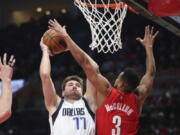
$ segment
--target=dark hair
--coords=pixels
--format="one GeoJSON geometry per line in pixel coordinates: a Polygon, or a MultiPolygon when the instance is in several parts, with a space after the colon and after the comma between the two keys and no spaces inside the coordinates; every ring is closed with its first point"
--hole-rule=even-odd
{"type": "Polygon", "coordinates": [[[125,91],[130,92],[134,91],[139,84],[140,81],[138,73],[132,68],[126,68],[122,76],[120,77],[122,77],[122,81],[128,85],[126,89],[125,87],[125,91]]]}
{"type": "Polygon", "coordinates": [[[83,79],[80,77],[76,75],[71,75],[73,76],[69,76],[64,79],[61,86],[61,88],[63,91],[65,87],[67,82],[73,80],[74,80],[80,83],[80,84],[83,90],[83,79]]]}

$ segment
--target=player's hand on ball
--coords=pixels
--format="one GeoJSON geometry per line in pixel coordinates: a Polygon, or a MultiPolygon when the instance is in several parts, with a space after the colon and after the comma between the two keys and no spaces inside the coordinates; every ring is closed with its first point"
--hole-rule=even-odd
{"type": "Polygon", "coordinates": [[[62,27],[58,22],[56,19],[51,20],[51,18],[48,23],[49,23],[49,28],[55,30],[60,36],[65,37],[69,35],[67,34],[65,26],[62,27]]]}
{"type": "Polygon", "coordinates": [[[51,56],[53,56],[50,51],[48,47],[48,46],[43,43],[43,37],[42,37],[40,42],[40,46],[43,53],[45,51],[51,56]]]}

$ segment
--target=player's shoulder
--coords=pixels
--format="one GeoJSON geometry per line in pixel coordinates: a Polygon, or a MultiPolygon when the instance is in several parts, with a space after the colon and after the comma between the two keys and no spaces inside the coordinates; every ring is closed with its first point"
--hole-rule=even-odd
{"type": "Polygon", "coordinates": [[[48,108],[49,115],[52,116],[58,109],[59,107],[60,109],[64,101],[64,98],[62,97],[57,96],[57,100],[56,104],[55,104],[52,106],[48,108]]]}

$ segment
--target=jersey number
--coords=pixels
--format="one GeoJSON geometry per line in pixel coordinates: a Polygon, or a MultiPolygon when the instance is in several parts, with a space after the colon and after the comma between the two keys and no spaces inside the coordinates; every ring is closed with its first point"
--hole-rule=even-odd
{"type": "Polygon", "coordinates": [[[73,120],[75,120],[77,130],[81,129],[80,128],[81,122],[82,124],[84,129],[86,129],[86,118],[84,117],[74,117],[73,120]]]}
{"type": "Polygon", "coordinates": [[[113,115],[112,122],[115,126],[116,127],[112,129],[112,135],[120,135],[120,131],[121,121],[121,117],[117,115],[115,115],[114,117],[113,115]]]}

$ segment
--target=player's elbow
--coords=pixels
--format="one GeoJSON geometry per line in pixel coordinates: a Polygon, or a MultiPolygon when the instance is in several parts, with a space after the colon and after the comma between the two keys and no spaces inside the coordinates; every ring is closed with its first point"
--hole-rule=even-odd
{"type": "Polygon", "coordinates": [[[156,67],[154,65],[153,67],[148,69],[146,73],[149,77],[154,77],[156,73],[156,67]]]}
{"type": "Polygon", "coordinates": [[[41,80],[45,80],[50,78],[50,74],[45,72],[40,72],[40,76],[41,80]]]}
{"type": "Polygon", "coordinates": [[[87,70],[92,71],[95,73],[99,73],[99,65],[94,61],[86,61],[86,63],[84,65],[87,70]]]}
{"type": "Polygon", "coordinates": [[[154,77],[156,73],[156,68],[154,66],[153,70],[150,71],[152,72],[149,72],[149,76],[154,77]]]}
{"type": "Polygon", "coordinates": [[[90,71],[89,74],[90,72],[91,76],[93,75],[97,76],[96,75],[100,74],[99,67],[97,64],[93,64],[93,66],[90,66],[86,65],[88,71],[90,71]]]}
{"type": "Polygon", "coordinates": [[[2,111],[1,109],[0,116],[0,123],[1,123],[5,121],[9,118],[10,118],[10,117],[12,114],[11,108],[8,108],[2,111]]]}

